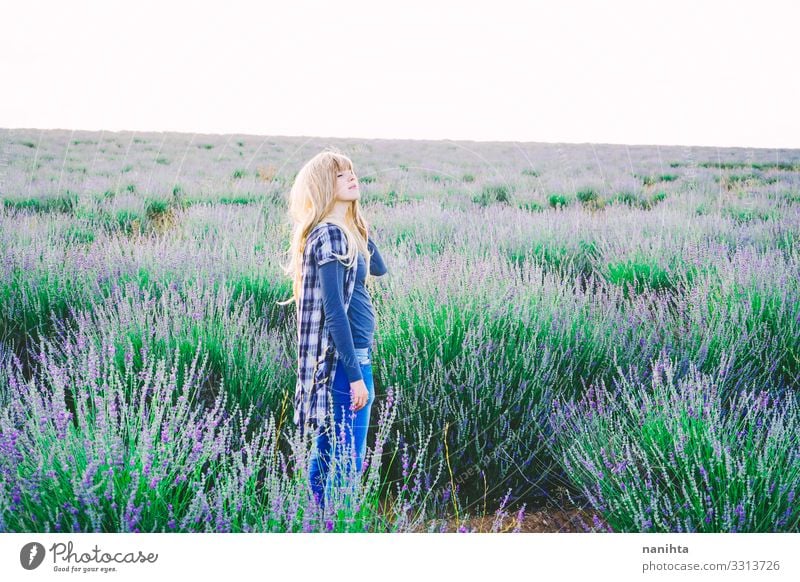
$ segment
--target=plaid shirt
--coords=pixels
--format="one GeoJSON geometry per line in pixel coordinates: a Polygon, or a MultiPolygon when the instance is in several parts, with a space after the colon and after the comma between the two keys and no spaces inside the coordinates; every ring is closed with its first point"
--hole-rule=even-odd
{"type": "MultiPolygon", "coordinates": [[[[298,342],[298,375],[294,400],[294,420],[303,435],[307,425],[315,430],[323,424],[330,405],[332,412],[332,403],[330,396],[339,356],[334,344],[325,318],[319,270],[320,265],[335,259],[334,254],[344,255],[347,251],[347,241],[344,233],[338,225],[322,222],[313,228],[307,238],[302,261],[302,283],[300,296],[297,302],[298,342]]],[[[344,306],[347,311],[355,286],[357,264],[346,270],[343,293],[344,306]]]]}

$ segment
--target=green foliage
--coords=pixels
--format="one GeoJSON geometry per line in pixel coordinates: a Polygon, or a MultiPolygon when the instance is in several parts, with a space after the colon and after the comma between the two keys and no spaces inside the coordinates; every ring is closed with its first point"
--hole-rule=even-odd
{"type": "Polygon", "coordinates": [[[224,196],[219,199],[219,204],[230,205],[242,205],[255,204],[259,202],[259,198],[252,196],[243,196],[238,196],[228,197],[224,196]]]}
{"type": "Polygon", "coordinates": [[[649,198],[644,196],[635,194],[629,191],[621,191],[616,194],[614,200],[619,203],[624,204],[633,208],[637,208],[643,210],[649,210],[667,198],[665,191],[658,191],[652,194],[649,198]]]}
{"type": "Polygon", "coordinates": [[[669,265],[663,266],[654,260],[641,256],[635,255],[627,259],[619,261],[607,262],[604,274],[607,281],[612,284],[622,288],[627,298],[631,293],[640,294],[650,290],[659,291],[675,291],[677,286],[676,272],[684,271],[686,267],[681,260],[672,259],[669,265]]]}
{"type": "Polygon", "coordinates": [[[766,391],[745,389],[728,402],[722,395],[723,377],[701,374],[693,364],[687,375],[680,376],[676,363],[662,356],[654,367],[653,378],[643,380],[619,369],[620,379],[613,390],[595,384],[578,404],[555,405],[555,453],[570,480],[576,484],[612,532],[791,532],[800,527],[800,516],[795,509],[800,461],[794,436],[800,428],[800,417],[796,395],[775,402],[766,391]]]}
{"type": "Polygon", "coordinates": [[[529,212],[540,212],[545,210],[545,207],[541,204],[535,201],[529,200],[528,200],[518,202],[518,207],[529,212]]]}
{"type": "Polygon", "coordinates": [[[151,219],[159,215],[166,214],[170,207],[170,202],[162,199],[150,199],[145,202],[145,212],[147,217],[151,219]]]}
{"type": "Polygon", "coordinates": [[[77,207],[79,200],[78,194],[67,191],[64,195],[56,196],[39,196],[27,198],[7,198],[3,200],[4,206],[9,209],[35,212],[42,213],[50,213],[54,212],[63,213],[71,213],[77,207]]]}
{"type": "Polygon", "coordinates": [[[482,189],[480,194],[472,198],[473,202],[483,207],[488,206],[496,202],[506,204],[510,203],[510,188],[506,185],[485,185],[482,189]]]}
{"type": "Polygon", "coordinates": [[[722,209],[722,215],[732,219],[739,224],[744,224],[756,221],[766,221],[773,217],[773,212],[756,208],[744,207],[738,207],[724,206],[722,209]]]}
{"type": "Polygon", "coordinates": [[[629,206],[636,207],[640,206],[642,201],[637,195],[629,191],[622,191],[618,192],[615,198],[618,202],[629,206]]]}
{"type": "Polygon", "coordinates": [[[549,205],[553,208],[562,208],[568,205],[568,201],[565,195],[555,193],[550,195],[548,199],[549,205]]]}
{"type": "Polygon", "coordinates": [[[114,216],[114,223],[113,225],[124,233],[129,235],[134,233],[137,229],[144,221],[144,217],[135,211],[126,209],[119,209],[114,216]]]}
{"type": "Polygon", "coordinates": [[[598,201],[598,195],[596,191],[592,188],[586,188],[577,191],[576,196],[579,201],[583,204],[587,204],[598,201]]]}
{"type": "Polygon", "coordinates": [[[650,186],[655,184],[659,182],[671,182],[677,180],[680,176],[676,174],[661,174],[656,176],[646,175],[640,177],[642,181],[644,186],[650,186]]]}
{"type": "Polygon", "coordinates": [[[94,241],[95,235],[92,230],[75,225],[71,225],[64,231],[64,237],[67,243],[72,244],[89,244],[94,241]]]}

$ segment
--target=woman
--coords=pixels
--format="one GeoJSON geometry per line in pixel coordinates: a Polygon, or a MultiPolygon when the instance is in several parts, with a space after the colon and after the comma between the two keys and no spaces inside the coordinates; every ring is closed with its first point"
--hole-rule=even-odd
{"type": "Polygon", "coordinates": [[[368,226],[359,207],[360,190],[352,161],[341,153],[328,150],[318,154],[306,163],[297,175],[290,192],[289,213],[294,228],[287,273],[293,278],[293,297],[282,304],[297,301],[298,343],[298,377],[294,402],[294,420],[303,435],[307,425],[313,428],[316,438],[309,466],[310,486],[317,502],[324,507],[334,487],[343,487],[343,475],[361,475],[371,408],[375,397],[371,361],[375,314],[365,283],[367,273],[374,276],[384,275],[387,270],[374,242],[368,235],[368,226]],[[336,475],[331,479],[327,478],[332,457],[336,475]]]}

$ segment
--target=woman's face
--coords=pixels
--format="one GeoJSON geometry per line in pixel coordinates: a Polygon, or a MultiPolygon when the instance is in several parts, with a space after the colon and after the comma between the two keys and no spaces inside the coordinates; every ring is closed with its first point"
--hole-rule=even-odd
{"type": "Polygon", "coordinates": [[[335,197],[337,200],[350,201],[359,199],[360,195],[358,179],[352,170],[343,170],[336,173],[336,179],[335,197]]]}

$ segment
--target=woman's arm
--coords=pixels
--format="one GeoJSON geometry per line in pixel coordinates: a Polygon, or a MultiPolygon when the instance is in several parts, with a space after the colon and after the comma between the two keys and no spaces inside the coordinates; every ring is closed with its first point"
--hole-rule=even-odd
{"type": "Polygon", "coordinates": [[[346,371],[350,383],[363,379],[360,365],[356,356],[350,323],[344,308],[343,297],[343,292],[345,269],[341,262],[336,259],[322,264],[319,269],[325,317],[331,332],[332,338],[346,371]]]}
{"type": "Polygon", "coordinates": [[[374,276],[381,276],[387,273],[388,271],[382,257],[379,252],[374,242],[370,236],[368,239],[368,248],[371,254],[370,269],[370,274],[374,276]]]}

